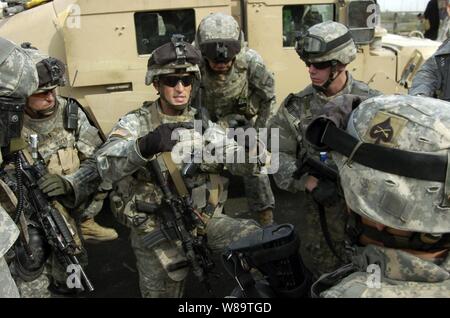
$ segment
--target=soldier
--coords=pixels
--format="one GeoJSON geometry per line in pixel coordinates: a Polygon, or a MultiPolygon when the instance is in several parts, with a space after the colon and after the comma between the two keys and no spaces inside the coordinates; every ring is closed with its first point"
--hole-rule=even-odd
{"type": "MultiPolygon", "coordinates": [[[[449,174],[448,155],[450,147],[449,127],[450,121],[450,104],[430,98],[394,95],[371,98],[362,103],[346,118],[342,115],[348,111],[340,109],[338,119],[331,113],[315,121],[307,130],[307,140],[317,147],[333,151],[350,216],[348,229],[353,246],[352,262],[330,274],[324,275],[313,286],[313,295],[324,297],[412,297],[450,297],[450,262],[449,258],[450,238],[450,207],[448,183],[449,174]]],[[[344,107],[352,111],[351,102],[344,107]]]]}
{"type": "MultiPolygon", "coordinates": [[[[76,243],[79,248],[77,256],[86,264],[86,254],[78,235],[77,225],[73,215],[69,215],[66,208],[71,210],[84,208],[83,203],[92,197],[99,185],[100,180],[93,153],[101,143],[97,129],[92,126],[74,100],[66,99],[55,94],[55,88],[62,83],[65,67],[61,61],[44,55],[27,45],[23,45],[26,51],[34,60],[39,77],[39,86],[27,100],[25,107],[24,126],[22,130],[22,139],[28,141],[32,135],[37,135],[39,142],[37,152],[44,162],[48,171],[38,182],[39,189],[49,197],[57,198],[58,202],[54,201],[55,206],[67,221],[74,234],[76,243]]],[[[66,284],[67,275],[66,270],[54,254],[42,253],[42,262],[43,272],[36,271],[35,275],[24,274],[23,267],[31,266],[26,257],[22,258],[28,263],[14,262],[11,266],[21,296],[26,298],[51,297],[51,293],[58,295],[73,295],[80,291],[75,288],[69,288],[66,284]]],[[[30,233],[34,240],[45,241],[41,236],[41,231],[30,233]]],[[[15,250],[16,258],[21,259],[23,250],[15,250]]],[[[109,236],[113,238],[118,237],[114,230],[110,230],[109,236]]],[[[81,228],[86,233],[86,227],[83,222],[81,228]]],[[[86,234],[92,234],[92,230],[86,234]]]]}
{"type": "MultiPolygon", "coordinates": [[[[0,126],[0,166],[3,162],[3,152],[9,152],[11,138],[15,138],[20,137],[20,128],[14,118],[18,118],[22,116],[22,110],[14,115],[15,106],[22,104],[22,109],[25,103],[25,98],[31,94],[38,86],[38,76],[33,61],[23,50],[4,38],[0,38],[0,103],[1,107],[0,126]]],[[[4,256],[14,243],[19,235],[19,230],[2,206],[3,202],[0,202],[0,298],[19,297],[19,294],[6,262],[4,256]]]]}
{"type": "MultiPolygon", "coordinates": [[[[137,261],[142,297],[182,297],[185,278],[190,270],[185,255],[181,249],[179,240],[169,239],[153,244],[146,244],[144,239],[158,231],[162,224],[161,219],[154,214],[147,214],[138,208],[139,202],[162,206],[162,189],[147,168],[149,162],[161,153],[171,151],[177,141],[171,139],[172,130],[193,122],[196,111],[190,106],[191,98],[199,87],[200,73],[198,65],[202,54],[191,45],[174,36],[170,42],[156,49],[149,58],[146,84],[154,87],[160,96],[156,101],[144,103],[142,107],[122,117],[112,130],[105,144],[99,150],[97,159],[99,170],[105,184],[110,184],[113,190],[111,194],[111,209],[120,222],[131,228],[131,242],[137,261]]],[[[226,196],[220,176],[203,172],[206,167],[202,167],[201,172],[189,179],[190,191],[198,215],[205,220],[208,246],[214,250],[221,250],[232,241],[240,238],[250,232],[259,228],[255,221],[233,219],[221,213],[226,196]],[[209,194],[207,198],[201,195],[206,189],[209,194]]],[[[232,169],[232,165],[227,166],[232,169]]]]}
{"type": "MultiPolygon", "coordinates": [[[[63,171],[69,173],[66,179],[52,173],[62,173],[63,168],[58,171],[56,169],[57,164],[54,153],[63,154],[65,149],[60,147],[67,136],[63,131],[64,105],[55,101],[54,89],[61,80],[64,73],[64,65],[58,60],[41,55],[37,50],[28,48],[23,50],[32,58],[39,77],[39,85],[27,99],[25,105],[24,126],[21,132],[23,142],[29,140],[31,134],[38,134],[41,141],[38,151],[42,158],[48,166],[49,173],[38,180],[38,186],[44,193],[50,197],[58,196],[58,200],[68,207],[75,207],[87,199],[96,189],[100,182],[95,159],[85,160],[79,170],[63,171]],[[52,93],[46,93],[49,88],[52,93]]],[[[21,296],[25,298],[51,297],[51,292],[58,294],[74,294],[79,290],[67,288],[66,283],[67,273],[55,255],[49,253],[48,243],[43,236],[43,230],[24,212],[25,217],[21,227],[27,246],[32,252],[33,257],[28,257],[29,253],[23,242],[15,247],[13,261],[10,266],[21,296]]],[[[56,201],[52,203],[68,222],[69,228],[73,231],[76,243],[81,248],[81,242],[77,233],[77,227],[75,222],[62,205],[56,201]]],[[[77,138],[85,149],[92,151],[91,146],[82,139],[92,138],[92,133],[85,124],[77,128],[76,132],[77,138]]],[[[24,185],[19,185],[19,179],[16,175],[15,167],[8,165],[5,169],[5,181],[14,183],[16,190],[24,185]]],[[[65,163],[71,164],[75,161],[75,157],[70,157],[66,154],[65,163]]],[[[78,256],[84,256],[82,247],[78,252],[78,256]]],[[[74,142],[75,137],[68,141],[74,142]]],[[[28,148],[23,151],[28,153],[28,148]]]]}
{"type": "Polygon", "coordinates": [[[301,215],[306,229],[299,231],[302,244],[301,251],[305,264],[317,277],[336,268],[344,257],[344,234],[342,230],[346,220],[343,203],[339,198],[335,184],[325,179],[319,179],[310,172],[309,174],[303,162],[309,156],[319,160],[319,153],[311,148],[304,140],[304,130],[313,118],[328,110],[323,106],[329,101],[341,95],[350,93],[365,97],[377,94],[365,84],[352,78],[351,74],[346,70],[346,66],[356,58],[356,47],[347,27],[337,22],[329,21],[312,26],[296,43],[296,51],[308,68],[312,84],[297,94],[291,94],[285,99],[271,122],[270,128],[279,128],[280,143],[279,148],[279,171],[273,175],[278,188],[292,192],[306,191],[306,208],[301,215]],[[301,171],[299,178],[294,177],[295,171],[301,171]]]}
{"type": "MultiPolygon", "coordinates": [[[[103,143],[97,129],[90,122],[80,105],[75,99],[63,97],[56,94],[56,87],[64,84],[64,65],[59,60],[48,57],[31,48],[28,44],[24,44],[27,50],[37,63],[44,61],[56,62],[53,66],[48,63],[48,67],[57,67],[62,71],[56,79],[46,78],[47,83],[43,84],[28,99],[24,124],[23,136],[26,141],[33,134],[38,134],[39,140],[39,151],[45,162],[50,173],[42,185],[42,190],[50,196],[66,195],[73,191],[92,191],[91,185],[81,185],[79,177],[83,172],[95,170],[96,165],[93,155],[97,148],[103,143]],[[79,172],[80,166],[84,168],[79,172]]],[[[107,193],[99,192],[88,202],[77,201],[65,205],[70,208],[77,208],[77,217],[81,222],[80,228],[82,235],[85,240],[101,242],[117,239],[118,235],[114,229],[102,227],[94,221],[94,217],[101,211],[107,193]]],[[[39,70],[42,74],[47,74],[45,69],[39,70]]],[[[82,197],[78,193],[74,193],[75,197],[82,197]]]]}
{"type": "Polygon", "coordinates": [[[448,80],[448,75],[450,71],[450,41],[447,39],[430,58],[426,60],[424,64],[420,68],[415,75],[408,93],[414,96],[420,96],[435,97],[446,101],[450,101],[450,84],[448,80]]]}
{"type": "MultiPolygon", "coordinates": [[[[213,121],[220,123],[223,127],[244,128],[253,127],[257,129],[267,127],[268,120],[274,110],[275,101],[274,82],[273,74],[267,70],[260,55],[255,51],[246,46],[243,35],[238,24],[233,17],[222,13],[215,13],[207,16],[201,21],[196,34],[195,45],[200,49],[205,60],[201,68],[202,76],[202,103],[207,109],[213,121]]],[[[243,177],[245,192],[251,212],[256,215],[261,225],[268,225],[273,223],[273,211],[275,202],[268,175],[243,177]]]]}

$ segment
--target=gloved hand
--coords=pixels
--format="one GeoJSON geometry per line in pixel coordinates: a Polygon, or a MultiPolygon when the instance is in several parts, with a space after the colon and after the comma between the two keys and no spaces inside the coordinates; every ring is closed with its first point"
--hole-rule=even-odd
{"type": "Polygon", "coordinates": [[[326,207],[329,207],[335,204],[339,201],[339,196],[337,186],[335,183],[327,179],[320,179],[317,186],[312,190],[311,194],[314,200],[318,203],[326,207]]]}
{"type": "Polygon", "coordinates": [[[157,127],[154,131],[150,132],[146,135],[139,139],[138,143],[139,149],[141,153],[144,157],[148,158],[158,153],[171,151],[174,146],[179,140],[172,140],[171,138],[173,130],[180,128],[190,129],[194,128],[193,123],[184,122],[182,123],[171,123],[163,124],[157,127]]]}
{"type": "Polygon", "coordinates": [[[48,173],[38,180],[38,186],[40,190],[50,197],[64,195],[71,193],[73,190],[71,184],[65,179],[59,175],[53,174],[48,173]]]}

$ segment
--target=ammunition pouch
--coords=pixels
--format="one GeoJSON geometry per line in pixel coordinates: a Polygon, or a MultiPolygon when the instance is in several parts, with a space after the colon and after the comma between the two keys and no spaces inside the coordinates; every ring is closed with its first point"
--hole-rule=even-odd
{"type": "Polygon", "coordinates": [[[63,175],[67,175],[75,172],[79,169],[80,165],[80,160],[78,154],[78,149],[71,147],[68,148],[60,149],[56,153],[52,155],[48,161],[47,166],[48,172],[52,174],[63,175]]]}

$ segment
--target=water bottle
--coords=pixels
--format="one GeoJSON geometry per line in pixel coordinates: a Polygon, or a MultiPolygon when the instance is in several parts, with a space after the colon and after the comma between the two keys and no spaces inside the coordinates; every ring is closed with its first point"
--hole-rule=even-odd
{"type": "Polygon", "coordinates": [[[326,164],[328,160],[328,156],[327,152],[320,152],[319,155],[320,162],[324,163],[325,164],[326,164]]]}

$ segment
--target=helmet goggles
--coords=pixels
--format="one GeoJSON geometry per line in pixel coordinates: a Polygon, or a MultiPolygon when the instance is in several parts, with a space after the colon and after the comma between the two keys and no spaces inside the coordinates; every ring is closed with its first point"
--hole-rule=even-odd
{"type": "Polygon", "coordinates": [[[301,58],[305,58],[310,55],[322,55],[338,47],[352,39],[350,32],[346,32],[345,34],[340,37],[333,40],[327,43],[322,37],[312,34],[307,31],[306,33],[302,34],[296,38],[296,44],[295,48],[297,52],[301,58]]]}
{"type": "Polygon", "coordinates": [[[219,63],[227,63],[233,59],[241,50],[241,40],[225,39],[213,39],[215,40],[206,41],[200,44],[200,48],[202,55],[212,62],[219,63]]]}

